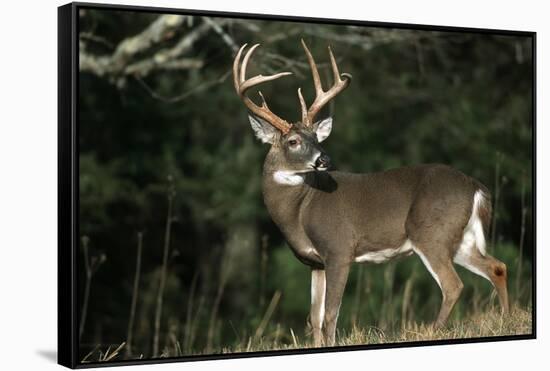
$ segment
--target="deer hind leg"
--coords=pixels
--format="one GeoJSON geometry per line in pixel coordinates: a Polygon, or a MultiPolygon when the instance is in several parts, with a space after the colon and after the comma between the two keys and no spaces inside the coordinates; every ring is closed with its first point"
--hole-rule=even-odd
{"type": "Polygon", "coordinates": [[[325,312],[326,279],[324,270],[313,269],[311,279],[311,305],[309,319],[309,323],[312,329],[315,347],[319,347],[323,346],[323,336],[322,331],[325,312]]]}
{"type": "Polygon", "coordinates": [[[491,256],[487,254],[483,255],[474,245],[470,245],[466,243],[462,243],[454,258],[454,262],[460,265],[474,273],[487,279],[494,287],[498,295],[502,311],[506,315],[509,311],[509,307],[507,285],[507,269],[505,264],[491,256]]]}
{"type": "Polygon", "coordinates": [[[325,314],[323,330],[325,345],[332,347],[335,343],[336,327],[340,306],[347,281],[350,267],[350,263],[339,263],[333,262],[325,264],[326,276],[326,291],[325,314]]]}
{"type": "Polygon", "coordinates": [[[440,310],[437,318],[434,324],[436,328],[443,327],[446,323],[449,316],[463,289],[463,284],[455,270],[452,261],[449,257],[438,254],[442,249],[431,249],[431,250],[414,247],[413,249],[422,261],[440,287],[443,296],[440,310]]]}

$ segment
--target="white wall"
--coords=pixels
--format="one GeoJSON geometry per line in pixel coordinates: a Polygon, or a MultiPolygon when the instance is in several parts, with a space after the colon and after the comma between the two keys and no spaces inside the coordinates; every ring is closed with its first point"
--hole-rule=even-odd
{"type": "MultiPolygon", "coordinates": [[[[48,370],[57,367],[53,360],[56,344],[56,158],[56,57],[57,7],[61,1],[44,0],[31,2],[11,0],[2,3],[0,29],[1,44],[0,71],[0,218],[0,368],[7,370],[48,370]]],[[[501,370],[523,369],[543,359],[550,348],[548,295],[550,270],[541,266],[550,260],[548,249],[550,228],[546,228],[545,211],[550,209],[549,198],[544,191],[549,189],[548,166],[544,167],[545,161],[550,160],[547,110],[543,102],[549,103],[550,31],[543,1],[474,1],[466,0],[444,1],[357,1],[344,0],[319,2],[290,0],[262,1],[233,0],[224,2],[220,0],[150,1],[117,1],[124,4],[149,5],[195,9],[322,17],[472,27],[529,30],[538,32],[538,191],[538,332],[539,340],[494,343],[348,352],[336,354],[320,354],[150,366],[155,369],[172,370],[215,370],[221,367],[249,370],[276,370],[302,367],[308,369],[360,368],[365,370],[388,369],[463,370],[467,368],[501,370]]]]}

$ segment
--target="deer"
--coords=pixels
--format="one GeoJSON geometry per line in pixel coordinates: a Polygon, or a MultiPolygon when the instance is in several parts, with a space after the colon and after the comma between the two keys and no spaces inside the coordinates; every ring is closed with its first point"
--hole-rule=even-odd
{"type": "Polygon", "coordinates": [[[444,326],[464,286],[455,269],[455,263],[490,281],[497,293],[502,314],[509,313],[506,265],[487,253],[486,239],[492,215],[491,194],[482,183],[452,167],[442,164],[419,164],[370,173],[351,173],[334,170],[330,158],[320,145],[331,134],[333,117],[316,120],[322,108],[350,85],[352,77],[349,73],[340,73],[332,49],[328,47],[333,84],[328,90],[324,90],[316,63],[303,38],[301,42],[311,71],[316,96],[312,104],[308,107],[299,87],[298,97],[301,108],[301,120],[290,123],[271,111],[260,90],[261,105],[256,104],[247,94],[250,88],[293,74],[289,71],[246,78],[247,65],[259,44],[252,45],[240,61],[247,44],[242,45],[235,56],[233,64],[233,82],[236,93],[249,111],[248,119],[255,135],[260,141],[270,146],[263,165],[262,184],[263,201],[271,218],[283,235],[295,256],[303,263],[311,268],[311,303],[308,322],[313,334],[313,347],[335,346],[337,319],[350,268],[353,263],[384,263],[400,257],[417,255],[440,288],[442,298],[439,312],[433,326],[438,329],[444,326]]]}

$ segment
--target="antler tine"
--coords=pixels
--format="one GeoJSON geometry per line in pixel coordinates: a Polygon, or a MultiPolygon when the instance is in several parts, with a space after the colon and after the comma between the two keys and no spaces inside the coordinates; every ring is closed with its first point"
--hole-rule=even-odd
{"type": "Polygon", "coordinates": [[[331,65],[333,73],[333,79],[334,83],[341,81],[340,76],[340,75],[336,61],[331,48],[332,47],[328,46],[329,57],[331,62],[331,65]]]}
{"type": "Polygon", "coordinates": [[[301,92],[301,88],[298,88],[298,96],[300,101],[302,116],[302,123],[306,123],[308,119],[307,114],[307,106],[305,102],[304,98],[301,92]]]}
{"type": "Polygon", "coordinates": [[[351,80],[351,75],[347,73],[340,74],[335,58],[329,45],[328,50],[334,79],[333,86],[326,92],[323,90],[317,67],[311,53],[302,38],[302,43],[311,69],[315,88],[316,96],[315,100],[305,114],[303,99],[300,91],[299,94],[300,101],[302,108],[302,121],[305,125],[310,126],[313,124],[315,117],[326,104],[348,86],[351,80]]]}
{"type": "Polygon", "coordinates": [[[291,75],[291,72],[283,72],[268,76],[258,75],[246,80],[246,71],[249,59],[260,44],[253,45],[244,56],[242,63],[239,69],[239,65],[242,53],[248,44],[244,44],[239,50],[235,58],[233,65],[233,75],[235,90],[250,111],[261,118],[265,120],[285,134],[288,133],[292,125],[278,116],[271,112],[261,92],[258,93],[262,99],[262,106],[256,105],[251,99],[246,96],[246,91],[250,88],[254,86],[265,82],[274,80],[284,76],[291,75]]]}
{"type": "Polygon", "coordinates": [[[304,40],[302,39],[301,38],[301,42],[306,54],[310,67],[312,74],[315,90],[317,95],[322,94],[323,90],[321,81],[319,73],[314,59],[304,40]]]}
{"type": "Polygon", "coordinates": [[[328,49],[331,62],[331,68],[332,66],[334,84],[336,84],[336,82],[349,84],[350,83],[352,79],[352,75],[349,73],[344,73],[340,74],[336,61],[331,48],[332,47],[328,46],[328,49]],[[344,81],[340,78],[343,77],[346,79],[344,81]]]}
{"type": "Polygon", "coordinates": [[[269,109],[269,108],[266,101],[264,96],[261,91],[258,91],[258,93],[262,100],[262,107],[269,109]]]}
{"type": "Polygon", "coordinates": [[[240,90],[239,69],[239,64],[243,50],[246,48],[247,44],[246,43],[241,46],[234,60],[233,67],[233,77],[234,85],[236,92],[240,95],[240,90]]]}
{"type": "Polygon", "coordinates": [[[245,55],[242,62],[241,66],[240,77],[240,82],[243,83],[245,82],[246,71],[249,59],[250,59],[256,48],[257,48],[261,45],[257,43],[251,47],[245,55]]]}
{"type": "Polygon", "coordinates": [[[293,74],[290,72],[282,72],[274,75],[265,76],[261,75],[256,76],[249,79],[243,82],[240,86],[240,93],[242,94],[250,88],[261,83],[271,81],[279,78],[285,76],[293,74]]]}

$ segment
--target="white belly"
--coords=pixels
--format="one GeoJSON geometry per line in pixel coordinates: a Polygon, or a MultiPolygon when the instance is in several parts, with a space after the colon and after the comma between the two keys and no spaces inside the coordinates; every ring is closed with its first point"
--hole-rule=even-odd
{"type": "Polygon", "coordinates": [[[401,247],[368,252],[359,256],[355,257],[354,261],[360,263],[375,263],[377,264],[386,262],[395,258],[402,255],[408,255],[412,254],[413,250],[413,245],[410,240],[407,239],[401,247]]]}

